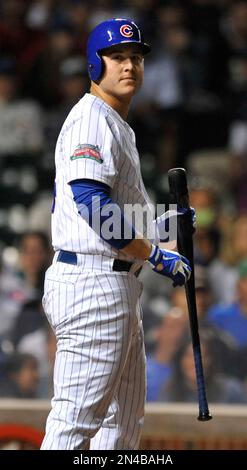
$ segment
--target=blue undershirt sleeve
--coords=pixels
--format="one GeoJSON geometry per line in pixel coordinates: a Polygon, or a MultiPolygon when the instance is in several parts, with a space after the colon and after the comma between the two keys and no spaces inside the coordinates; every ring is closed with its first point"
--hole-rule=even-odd
{"type": "Polygon", "coordinates": [[[97,181],[86,179],[71,181],[70,185],[73,193],[73,198],[77,206],[78,211],[84,220],[86,220],[89,225],[102,239],[118,250],[128,245],[135,237],[135,228],[128,222],[117,203],[112,200],[111,193],[111,188],[107,185],[97,181]]]}

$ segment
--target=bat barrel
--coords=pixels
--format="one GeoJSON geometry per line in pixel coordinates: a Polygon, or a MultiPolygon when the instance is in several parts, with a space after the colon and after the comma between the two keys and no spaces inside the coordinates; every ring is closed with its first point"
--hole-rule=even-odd
{"type": "Polygon", "coordinates": [[[168,171],[169,191],[170,191],[171,201],[175,203],[179,206],[184,208],[188,208],[189,206],[189,198],[187,186],[187,181],[186,172],[184,168],[175,168],[168,171]]]}

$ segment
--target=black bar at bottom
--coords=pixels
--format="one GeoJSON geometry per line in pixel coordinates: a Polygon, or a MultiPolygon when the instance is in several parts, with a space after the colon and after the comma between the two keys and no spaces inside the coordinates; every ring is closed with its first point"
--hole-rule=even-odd
{"type": "Polygon", "coordinates": [[[188,465],[198,469],[214,465],[221,469],[223,464],[237,468],[245,468],[246,462],[247,452],[240,450],[233,451],[229,450],[221,451],[200,451],[194,450],[176,451],[172,450],[124,451],[31,451],[12,451],[4,450],[0,452],[1,468],[10,468],[15,464],[25,469],[32,468],[36,465],[49,464],[49,468],[55,468],[59,465],[63,468],[77,468],[81,465],[90,465],[90,470],[94,467],[103,469],[114,468],[119,465],[163,465],[167,467],[184,469],[188,465]]]}

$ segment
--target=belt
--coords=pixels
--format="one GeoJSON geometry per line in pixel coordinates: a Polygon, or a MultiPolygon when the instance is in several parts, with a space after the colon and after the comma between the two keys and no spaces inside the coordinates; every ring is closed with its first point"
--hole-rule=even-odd
{"type": "MultiPolygon", "coordinates": [[[[64,250],[60,250],[57,257],[57,261],[60,262],[69,264],[73,265],[77,265],[77,254],[74,252],[66,251],[64,250]]],[[[134,263],[127,261],[116,259],[115,258],[112,266],[112,270],[115,271],[120,272],[122,271],[129,272],[134,263]]],[[[133,274],[134,274],[137,278],[142,268],[138,268],[133,274]]]]}

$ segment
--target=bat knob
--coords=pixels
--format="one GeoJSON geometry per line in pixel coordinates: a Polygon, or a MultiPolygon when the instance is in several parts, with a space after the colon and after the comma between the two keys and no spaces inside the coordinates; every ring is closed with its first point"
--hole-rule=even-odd
{"type": "Polygon", "coordinates": [[[212,419],[212,415],[209,412],[203,413],[200,412],[198,418],[196,418],[200,421],[208,421],[212,419]]]}

